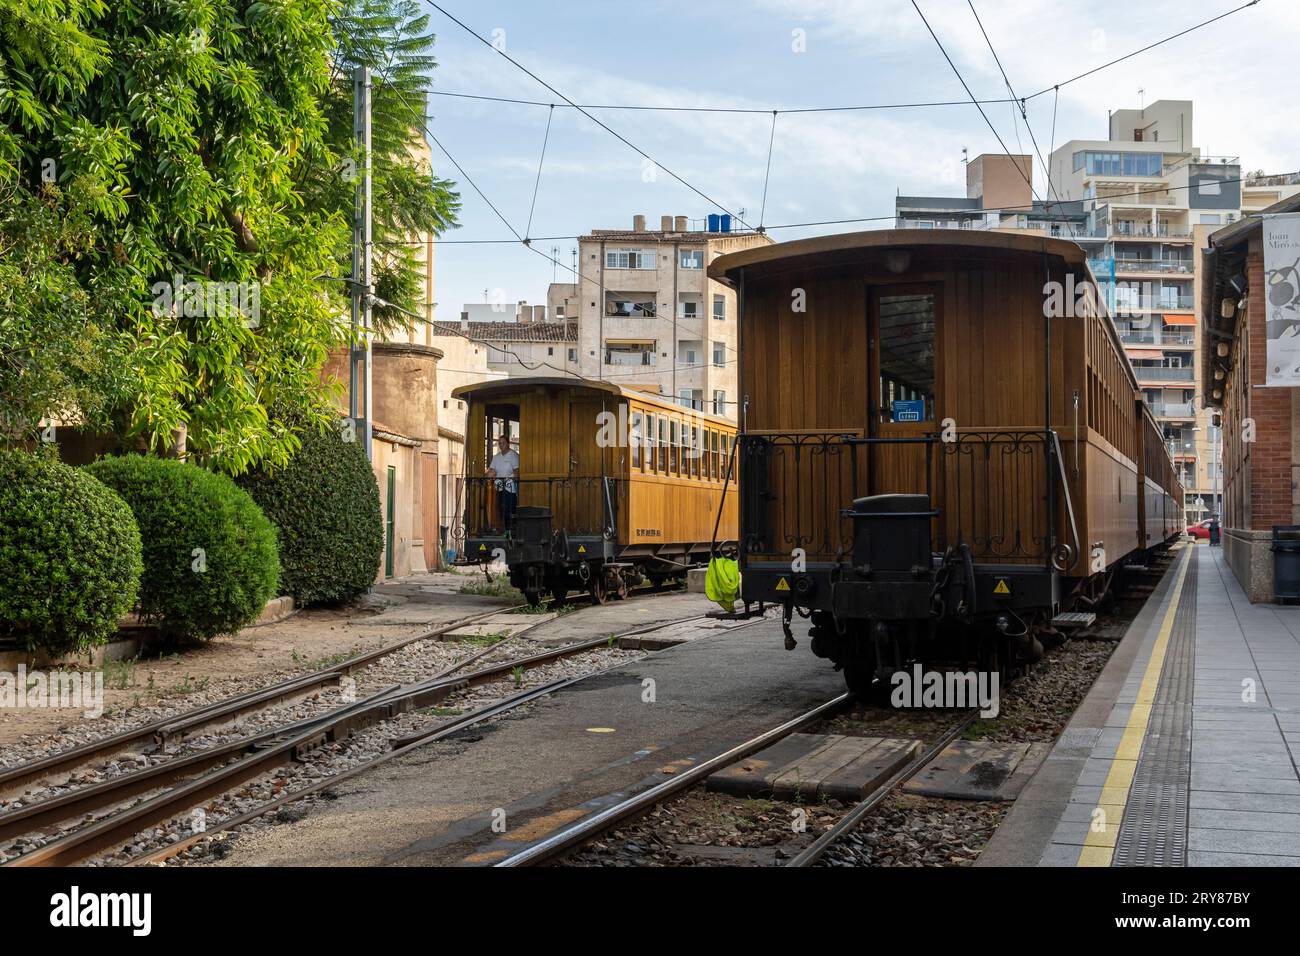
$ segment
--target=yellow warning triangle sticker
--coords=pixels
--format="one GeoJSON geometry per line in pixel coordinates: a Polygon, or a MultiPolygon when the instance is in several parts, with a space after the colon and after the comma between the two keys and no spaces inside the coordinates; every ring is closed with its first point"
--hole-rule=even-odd
{"type": "Polygon", "coordinates": [[[479,551],[485,551],[487,550],[485,544],[480,543],[479,551]]]}
{"type": "Polygon", "coordinates": [[[994,589],[994,594],[1005,595],[1010,595],[1011,593],[1010,589],[1005,579],[999,579],[997,584],[994,589]]]}
{"type": "Polygon", "coordinates": [[[578,553],[586,553],[586,549],[585,546],[581,545],[580,546],[578,550],[578,553]]]}
{"type": "Polygon", "coordinates": [[[789,591],[790,587],[786,578],[782,577],[779,581],[775,589],[778,591],[789,591]]]}

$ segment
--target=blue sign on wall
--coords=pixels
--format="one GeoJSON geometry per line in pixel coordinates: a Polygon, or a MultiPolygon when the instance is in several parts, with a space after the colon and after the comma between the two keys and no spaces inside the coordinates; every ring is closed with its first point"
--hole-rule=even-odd
{"type": "Polygon", "coordinates": [[[925,400],[893,400],[892,405],[892,421],[896,423],[921,422],[925,414],[925,400]]]}

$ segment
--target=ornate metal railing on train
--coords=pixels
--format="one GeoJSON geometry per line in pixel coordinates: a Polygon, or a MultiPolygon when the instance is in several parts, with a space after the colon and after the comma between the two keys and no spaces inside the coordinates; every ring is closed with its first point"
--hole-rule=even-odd
{"type": "MultiPolygon", "coordinates": [[[[576,476],[516,480],[518,507],[546,507],[552,516],[552,527],[556,530],[567,530],[570,534],[612,536],[616,534],[619,504],[625,480],[604,476],[576,476]]],[[[500,479],[477,477],[464,479],[463,489],[464,505],[460,512],[464,519],[453,529],[453,540],[462,542],[468,537],[479,535],[499,535],[503,533],[498,492],[500,479]]]]}
{"type": "Polygon", "coordinates": [[[928,494],[937,513],[931,537],[938,552],[958,543],[968,544],[976,561],[1040,565],[1066,571],[1074,564],[1079,552],[1077,527],[1055,432],[1039,429],[959,430],[946,442],[936,433],[913,437],[867,438],[836,432],[751,433],[740,436],[743,550],[746,556],[787,560],[800,548],[808,561],[836,561],[852,552],[853,524],[847,513],[855,498],[888,493],[928,494]]]}

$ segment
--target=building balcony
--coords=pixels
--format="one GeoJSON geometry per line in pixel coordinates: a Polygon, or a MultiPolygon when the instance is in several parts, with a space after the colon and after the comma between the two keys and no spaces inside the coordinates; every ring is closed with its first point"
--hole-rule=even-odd
{"type": "Polygon", "coordinates": [[[1134,371],[1135,375],[1139,382],[1193,382],[1195,378],[1195,370],[1192,366],[1176,367],[1154,366],[1135,366],[1134,371]]]}
{"type": "Polygon", "coordinates": [[[604,363],[609,366],[630,367],[655,366],[657,362],[657,356],[655,352],[647,351],[643,352],[633,351],[605,350],[604,363]]]}
{"type": "Polygon", "coordinates": [[[1111,238],[1128,239],[1183,239],[1190,238],[1192,234],[1191,228],[1187,226],[1171,225],[1159,225],[1154,227],[1147,223],[1135,223],[1124,221],[1114,221],[1109,224],[1108,232],[1111,238]]]}
{"type": "Polygon", "coordinates": [[[1195,348],[1195,332],[1190,329],[1136,329],[1121,327],[1117,328],[1121,340],[1125,345],[1188,348],[1195,348]]]}
{"type": "MultiPolygon", "coordinates": [[[[1115,263],[1116,274],[1153,273],[1184,276],[1189,279],[1193,278],[1194,264],[1191,260],[1161,260],[1116,258],[1115,263]]],[[[1104,268],[1109,268],[1109,260],[1100,260],[1105,263],[1104,268]]]]}
{"type": "Polygon", "coordinates": [[[1193,419],[1197,416],[1193,403],[1148,403],[1154,415],[1159,418],[1182,419],[1193,419]]]}

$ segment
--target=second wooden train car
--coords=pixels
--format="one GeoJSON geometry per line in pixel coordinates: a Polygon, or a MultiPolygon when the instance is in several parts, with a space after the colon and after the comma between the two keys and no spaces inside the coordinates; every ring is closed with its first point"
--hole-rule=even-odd
{"type": "Polygon", "coordinates": [[[572,590],[586,590],[600,603],[644,581],[661,585],[708,561],[712,545],[735,547],[737,507],[736,476],[726,476],[737,427],[730,420],[684,407],[645,392],[601,382],[560,377],[505,379],[458,388],[452,394],[468,402],[467,472],[463,482],[463,525],[458,531],[463,563],[483,564],[501,558],[508,565],[511,583],[535,604],[547,593],[562,600],[572,590]],[[502,435],[519,455],[519,474],[511,487],[486,473],[502,435]],[[499,493],[507,487],[518,488],[514,518],[504,522],[499,493]]]}

